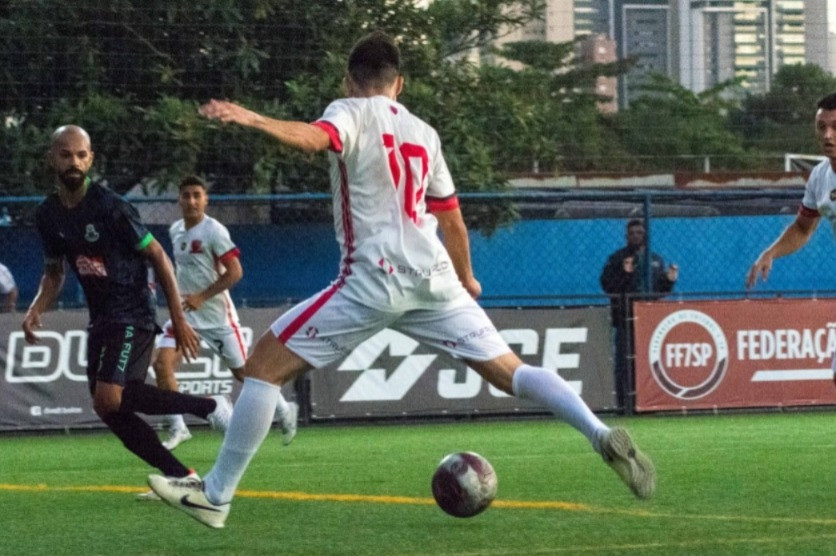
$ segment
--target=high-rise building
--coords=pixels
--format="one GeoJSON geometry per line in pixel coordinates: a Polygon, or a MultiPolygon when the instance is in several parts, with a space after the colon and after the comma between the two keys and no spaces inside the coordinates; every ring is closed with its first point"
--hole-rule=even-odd
{"type": "MultiPolygon", "coordinates": [[[[585,36],[580,45],[580,58],[582,63],[591,64],[613,63],[616,59],[616,49],[615,42],[604,33],[597,33],[585,36]]],[[[616,77],[598,76],[595,81],[594,94],[608,99],[598,103],[599,112],[610,113],[617,111],[617,81],[616,77]]]]}
{"type": "MultiPolygon", "coordinates": [[[[609,0],[547,0],[543,20],[533,21],[522,27],[502,34],[496,41],[496,46],[511,42],[533,40],[560,43],[581,39],[578,54],[581,63],[610,63],[616,61],[614,42],[608,38],[609,0]]],[[[615,78],[607,77],[598,77],[595,86],[595,94],[613,99],[599,103],[601,111],[612,112],[617,105],[615,101],[617,95],[615,78]]],[[[502,63],[513,67],[517,65],[514,61],[496,59],[492,54],[481,58],[484,63],[502,63]]]]}
{"type": "Polygon", "coordinates": [[[783,65],[805,62],[804,2],[800,0],[671,0],[671,7],[675,21],[673,39],[674,45],[674,75],[684,87],[699,92],[733,78],[743,78],[742,86],[751,93],[760,94],[769,90],[773,74],[783,65]]]}
{"type": "Polygon", "coordinates": [[[830,73],[836,76],[836,3],[832,0],[805,0],[804,5],[804,19],[806,42],[806,60],[821,67],[830,73]]]}
{"type": "Polygon", "coordinates": [[[642,94],[641,88],[647,81],[649,76],[655,73],[672,76],[673,69],[671,12],[668,0],[610,0],[611,30],[619,58],[636,60],[633,68],[619,79],[618,94],[620,105],[625,106],[642,94]]]}

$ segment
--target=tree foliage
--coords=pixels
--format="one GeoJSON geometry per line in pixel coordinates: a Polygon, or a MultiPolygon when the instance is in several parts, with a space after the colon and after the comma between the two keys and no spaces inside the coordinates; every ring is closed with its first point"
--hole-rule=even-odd
{"type": "Polygon", "coordinates": [[[770,91],[762,95],[749,97],[745,99],[740,109],[732,114],[732,121],[744,139],[744,144],[754,150],[765,152],[773,152],[784,153],[789,152],[811,154],[820,152],[813,131],[813,122],[818,99],[826,94],[836,91],[836,79],[817,65],[810,64],[785,65],[775,74],[770,91]]]}
{"type": "Polygon", "coordinates": [[[382,29],[397,37],[403,53],[408,82],[419,113],[442,129],[449,160],[463,189],[498,188],[506,182],[494,169],[481,129],[483,122],[462,121],[453,106],[472,114],[480,103],[478,94],[459,99],[460,94],[477,92],[478,73],[462,67],[451,55],[486,45],[503,27],[516,25],[542,13],[543,0],[507,1],[439,0],[423,10],[410,0],[329,0],[317,3],[298,0],[117,0],[112,2],[40,0],[11,0],[0,13],[0,59],[11,61],[0,66],[0,111],[6,123],[0,130],[0,142],[11,155],[0,165],[8,181],[0,186],[8,193],[37,193],[50,185],[41,164],[50,131],[69,121],[90,130],[97,157],[96,170],[121,191],[137,183],[164,187],[186,172],[202,173],[215,182],[216,192],[318,191],[326,188],[325,160],[282,148],[258,134],[204,121],[197,116],[196,107],[210,98],[230,98],[274,117],[312,121],[330,101],[339,96],[347,51],[356,39],[372,29],[382,29]]]}
{"type": "MultiPolygon", "coordinates": [[[[810,150],[812,105],[817,97],[836,88],[833,78],[812,66],[784,67],[775,77],[771,93],[734,103],[741,93],[732,82],[697,95],[661,77],[617,116],[600,115],[592,85],[596,77],[620,75],[634,60],[588,66],[576,60],[577,43],[518,42],[491,51],[495,38],[545,13],[545,0],[435,0],[423,8],[410,0],[118,0],[8,0],[0,5],[0,145],[6,154],[0,161],[0,194],[39,194],[51,185],[42,160],[51,131],[64,123],[76,123],[90,130],[96,153],[95,170],[120,192],[138,183],[163,190],[185,173],[204,174],[217,192],[326,191],[326,159],[283,148],[264,135],[200,119],[195,108],[210,98],[229,98],[276,118],[314,121],[330,101],[340,96],[346,54],[355,40],[372,29],[381,29],[396,37],[402,50],[406,85],[401,101],[439,130],[452,174],[461,191],[496,191],[507,187],[509,175],[538,169],[542,173],[672,170],[683,156],[712,156],[712,167],[745,167],[753,149],[810,150]],[[499,56],[500,64],[475,63],[473,54],[499,56]]],[[[512,208],[492,206],[479,213],[480,225],[489,229],[513,216],[512,208]]]]}
{"type": "Polygon", "coordinates": [[[741,168],[746,162],[745,150],[740,137],[729,126],[728,113],[735,105],[731,91],[736,86],[736,82],[724,83],[701,93],[695,93],[683,87],[664,76],[654,75],[644,89],[645,94],[632,102],[628,110],[620,112],[614,122],[616,131],[635,165],[635,169],[666,171],[673,169],[684,171],[696,171],[702,168],[703,158],[710,155],[713,168],[741,168]],[[692,156],[690,161],[682,155],[692,156]]]}

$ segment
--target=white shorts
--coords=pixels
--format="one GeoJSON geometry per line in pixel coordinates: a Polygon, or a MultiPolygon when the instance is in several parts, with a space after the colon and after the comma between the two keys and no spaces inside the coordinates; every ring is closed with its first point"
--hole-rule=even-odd
{"type": "MultiPolygon", "coordinates": [[[[243,335],[240,326],[236,323],[231,325],[208,329],[194,329],[204,344],[222,359],[224,364],[230,369],[239,369],[244,367],[247,350],[243,335]]],[[[163,327],[163,333],[157,337],[157,348],[176,348],[176,343],[173,333],[172,323],[169,319],[163,327]]]]}
{"type": "Polygon", "coordinates": [[[280,342],[315,368],[319,368],[347,356],[356,346],[386,328],[401,332],[424,344],[443,350],[458,358],[476,361],[487,361],[512,351],[481,307],[472,298],[458,299],[442,309],[420,309],[401,312],[385,312],[365,306],[347,298],[337,286],[331,286],[288,310],[271,325],[271,331],[280,342]]]}

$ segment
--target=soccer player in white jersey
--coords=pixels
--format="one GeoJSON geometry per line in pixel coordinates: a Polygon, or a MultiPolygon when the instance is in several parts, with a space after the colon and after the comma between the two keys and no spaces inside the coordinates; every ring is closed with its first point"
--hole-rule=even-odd
{"type": "MultiPolygon", "coordinates": [[[[808,243],[823,216],[829,220],[836,235],[836,93],[831,93],[821,98],[817,103],[817,110],[815,116],[815,133],[826,159],[814,167],[809,176],[801,203],[795,219],[759,256],[749,269],[745,282],[747,288],[753,287],[760,277],[762,281],[767,281],[775,259],[795,252],[808,243]]],[[[834,381],[836,381],[836,355],[831,365],[834,371],[834,381]]]]}
{"type": "Polygon", "coordinates": [[[244,385],[217,460],[204,481],[185,481],[153,474],[148,484],[168,503],[210,527],[223,528],[238,483],[268,431],[282,383],[341,358],[360,343],[388,326],[461,358],[496,388],[547,407],[582,433],[639,498],[650,498],[655,487],[655,470],[624,429],[606,427],[556,371],[527,365],[512,351],[475,300],[482,290],[472,271],[467,232],[436,131],[396,101],[403,85],[398,48],[386,34],[377,31],[357,41],[349,56],[345,86],[349,96],[329,104],[321,118],[312,124],[271,119],[229,102],[212,101],[200,109],[203,116],[262,130],[282,143],[309,152],[330,150],[334,224],[342,255],[340,274],[330,286],[280,316],[258,341],[244,368],[244,385]]]}
{"type": "MultiPolygon", "coordinates": [[[[217,220],[206,214],[208,195],[204,181],[195,176],[186,176],[179,185],[179,204],[184,218],[173,223],[169,230],[176,267],[176,276],[187,321],[204,341],[224,362],[238,380],[242,380],[246,351],[237,312],[228,290],[242,278],[243,272],[239,257],[239,250],[233,242],[226,227],[217,220]]],[[[163,333],[158,338],[153,363],[158,388],[177,391],[175,373],[183,357],[177,348],[170,321],[163,326],[163,333]]],[[[281,395],[278,400],[276,414],[281,424],[283,444],[289,445],[295,436],[298,407],[295,403],[289,405],[281,395]]],[[[162,445],[171,450],[192,437],[181,415],[168,415],[165,420],[168,426],[169,437],[162,445]]]]}

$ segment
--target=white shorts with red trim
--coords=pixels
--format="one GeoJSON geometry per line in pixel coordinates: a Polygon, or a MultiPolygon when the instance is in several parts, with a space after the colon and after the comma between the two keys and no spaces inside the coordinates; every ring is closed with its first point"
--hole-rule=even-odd
{"type": "Polygon", "coordinates": [[[277,319],[269,328],[280,342],[315,368],[320,368],[345,357],[358,345],[386,328],[401,332],[424,344],[443,350],[458,358],[475,361],[488,361],[512,351],[481,307],[472,298],[458,299],[441,309],[419,309],[400,312],[387,312],[365,306],[345,296],[339,287],[332,286],[293,307],[277,319]]]}
{"type": "MultiPolygon", "coordinates": [[[[201,339],[201,345],[208,348],[220,357],[223,363],[230,369],[242,369],[246,360],[247,349],[240,326],[236,323],[226,326],[208,329],[194,329],[201,339]]],[[[176,348],[176,343],[173,333],[172,324],[169,319],[163,327],[163,333],[157,337],[157,348],[176,348]]]]}

